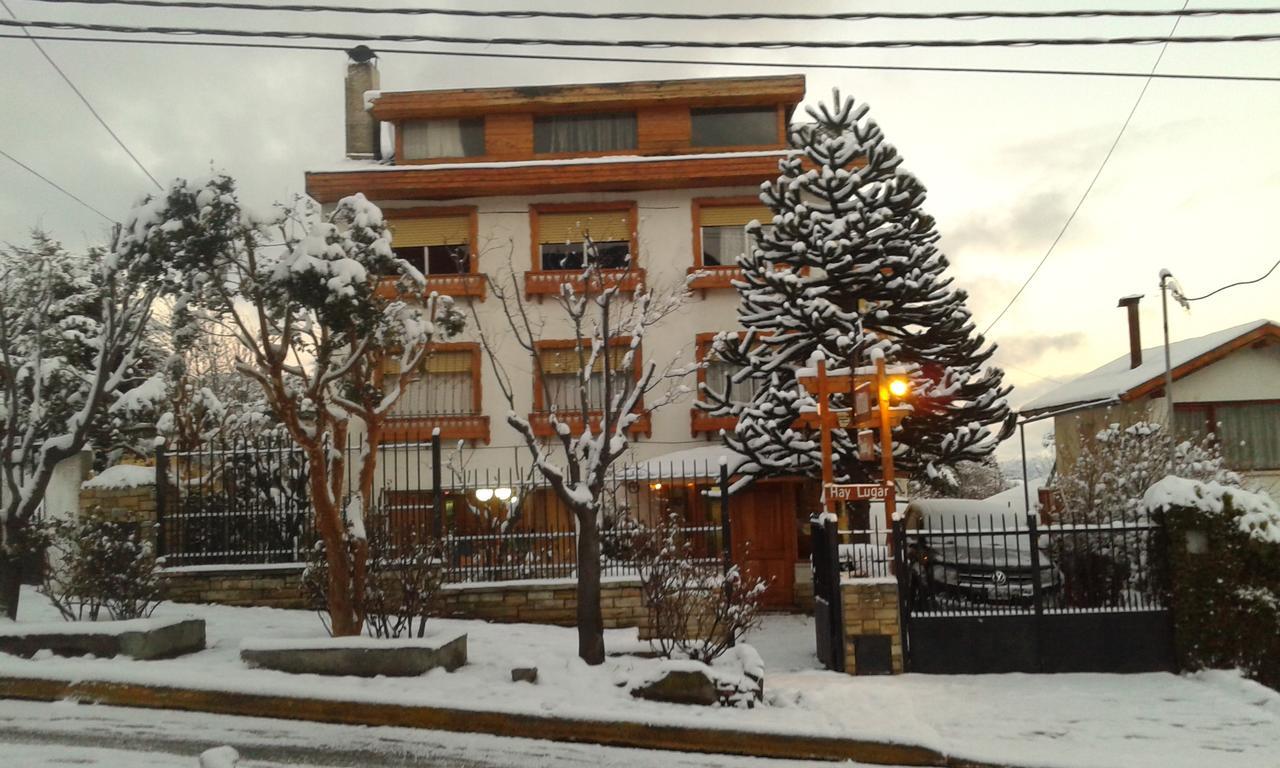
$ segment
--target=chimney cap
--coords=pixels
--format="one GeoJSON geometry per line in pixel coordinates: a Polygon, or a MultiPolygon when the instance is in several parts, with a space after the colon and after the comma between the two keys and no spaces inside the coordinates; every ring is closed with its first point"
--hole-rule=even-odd
{"type": "Polygon", "coordinates": [[[1137,305],[1144,296],[1143,294],[1132,294],[1120,298],[1117,307],[1125,307],[1137,305]]]}
{"type": "Polygon", "coordinates": [[[360,44],[346,51],[349,58],[356,63],[365,63],[377,58],[377,54],[370,48],[366,45],[360,44]]]}

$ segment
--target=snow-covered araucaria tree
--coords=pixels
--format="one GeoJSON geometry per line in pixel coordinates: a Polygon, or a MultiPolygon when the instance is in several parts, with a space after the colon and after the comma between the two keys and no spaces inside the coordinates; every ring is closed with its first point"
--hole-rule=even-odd
{"type": "MultiPolygon", "coordinates": [[[[751,244],[738,261],[741,270],[739,319],[746,335],[720,334],[714,350],[726,362],[740,366],[734,381],[757,380],[753,401],[740,402],[718,382],[707,382],[705,408],[738,418],[736,431],[724,439],[751,460],[743,469],[756,475],[819,474],[822,461],[817,431],[800,419],[814,404],[813,397],[797,389],[795,370],[822,358],[829,366],[868,365],[874,354],[910,372],[912,414],[894,431],[896,465],[908,472],[937,473],[961,461],[979,461],[991,453],[1001,437],[989,428],[1009,419],[1001,370],[984,366],[994,351],[974,329],[964,291],[953,288],[946,257],[938,251],[935,221],[922,210],[925,188],[902,168],[899,155],[867,113],[867,106],[835,94],[831,104],[808,109],[815,123],[791,130],[792,151],[779,163],[780,178],[762,186],[761,199],[774,213],[773,220],[748,226],[751,244]]],[[[878,462],[860,462],[854,433],[837,430],[834,436],[835,475],[842,482],[864,482],[879,476],[878,462]]]]}
{"type": "Polygon", "coordinates": [[[18,606],[22,551],[29,525],[40,508],[57,464],[83,450],[94,435],[108,432],[107,410],[123,399],[132,399],[149,380],[136,374],[155,301],[166,289],[164,263],[154,255],[135,247],[126,228],[115,233],[111,247],[75,255],[38,232],[31,247],[0,251],[0,485],[0,612],[13,619],[18,606]]]}
{"type": "Polygon", "coordinates": [[[583,244],[585,267],[566,272],[558,294],[552,298],[558,312],[532,312],[525,302],[514,267],[502,276],[489,278],[490,289],[504,311],[506,329],[480,328],[481,343],[494,369],[500,390],[510,408],[506,421],[517,431],[535,466],[574,517],[577,536],[576,617],[579,656],[590,665],[602,664],[605,657],[600,591],[602,570],[601,532],[610,467],[629,450],[632,428],[644,415],[667,405],[687,390],[675,381],[692,371],[673,360],[662,363],[642,358],[642,342],[653,327],[683,304],[689,294],[685,286],[660,294],[640,285],[629,295],[620,288],[635,277],[599,268],[599,254],[588,233],[583,244]],[[510,333],[530,363],[543,407],[532,419],[516,410],[517,393],[496,344],[510,333]],[[556,355],[555,376],[544,365],[546,355],[556,355]]]}
{"type": "MultiPolygon", "coordinates": [[[[399,380],[383,380],[381,362],[394,356],[402,371],[419,367],[430,343],[458,331],[462,319],[447,298],[423,295],[426,279],[411,265],[393,255],[390,232],[379,209],[359,194],[342,199],[327,217],[307,198],[257,216],[240,205],[234,181],[223,174],[200,183],[176,182],[166,195],[149,200],[149,218],[130,235],[153,252],[162,253],[182,282],[174,318],[178,344],[211,322],[235,339],[240,351],[236,369],[260,386],[272,414],[306,456],[315,527],[324,544],[327,569],[327,604],[330,630],[337,635],[358,634],[362,629],[366,543],[362,514],[372,506],[368,484],[352,492],[345,488],[345,444],[352,415],[373,416],[368,427],[374,431],[401,394],[399,380]]],[[[377,450],[361,452],[360,478],[372,477],[377,450]]]]}

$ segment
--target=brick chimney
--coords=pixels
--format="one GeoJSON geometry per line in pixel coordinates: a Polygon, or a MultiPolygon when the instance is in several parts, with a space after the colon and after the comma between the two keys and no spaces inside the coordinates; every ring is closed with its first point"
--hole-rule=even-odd
{"type": "Polygon", "coordinates": [[[1138,308],[1143,295],[1130,295],[1120,299],[1117,306],[1127,308],[1130,354],[1130,369],[1140,367],[1143,361],[1138,308]]]}
{"type": "Polygon", "coordinates": [[[347,158],[368,160],[378,158],[380,153],[380,124],[366,109],[365,93],[380,89],[380,74],[378,70],[376,54],[366,46],[361,45],[347,51],[348,57],[344,91],[346,154],[347,158]]]}

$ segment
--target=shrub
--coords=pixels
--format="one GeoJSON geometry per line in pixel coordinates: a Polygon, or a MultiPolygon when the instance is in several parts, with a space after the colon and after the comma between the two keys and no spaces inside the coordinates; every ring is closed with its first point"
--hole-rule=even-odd
{"type": "Polygon", "coordinates": [[[657,652],[666,657],[681,657],[709,663],[733,646],[749,631],[759,625],[761,601],[768,582],[745,574],[735,565],[725,574],[720,563],[697,559],[692,541],[685,536],[680,517],[674,514],[654,528],[635,528],[631,534],[631,550],[640,578],[643,596],[649,609],[654,636],[651,642],[657,652]]]}
{"type": "Polygon", "coordinates": [[[151,543],[140,525],[108,521],[92,515],[76,520],[59,520],[45,523],[42,529],[47,555],[39,591],[46,595],[67,621],[148,618],[161,600],[163,581],[151,543]]]}

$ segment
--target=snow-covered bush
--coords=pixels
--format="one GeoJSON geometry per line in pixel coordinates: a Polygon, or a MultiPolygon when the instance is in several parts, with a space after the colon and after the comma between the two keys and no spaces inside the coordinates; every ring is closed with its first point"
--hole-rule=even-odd
{"type": "Polygon", "coordinates": [[[942,467],[932,474],[927,473],[918,477],[912,477],[908,482],[908,499],[938,498],[984,499],[1013,487],[994,456],[989,456],[981,460],[959,462],[951,467],[942,467]]]}
{"type": "Polygon", "coordinates": [[[697,557],[692,543],[683,531],[683,520],[673,514],[653,528],[637,527],[631,531],[631,548],[651,622],[652,646],[663,656],[689,659],[709,663],[727,651],[760,622],[761,601],[768,584],[764,579],[745,575],[736,564],[725,573],[720,562],[706,562],[697,557]]]}
{"type": "Polygon", "coordinates": [[[73,621],[108,619],[124,620],[149,617],[161,600],[163,581],[152,546],[144,526],[107,520],[92,515],[80,519],[53,521],[42,525],[47,561],[39,589],[59,611],[66,620],[73,621]]]}

